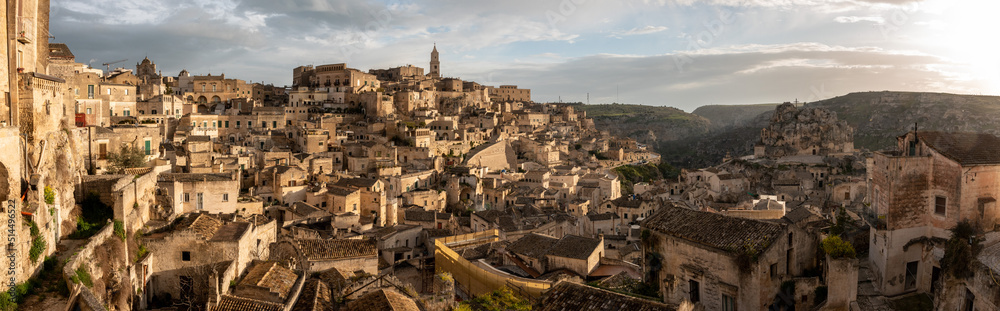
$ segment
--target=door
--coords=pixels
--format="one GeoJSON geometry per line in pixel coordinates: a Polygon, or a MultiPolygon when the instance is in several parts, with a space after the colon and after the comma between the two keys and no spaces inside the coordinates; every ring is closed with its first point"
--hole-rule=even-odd
{"type": "Polygon", "coordinates": [[[696,303],[700,301],[700,285],[698,281],[694,280],[689,280],[689,296],[690,300],[692,303],[696,303]]]}
{"type": "Polygon", "coordinates": [[[198,210],[202,210],[203,208],[203,193],[197,193],[196,204],[196,209],[198,210]]]}
{"type": "Polygon", "coordinates": [[[918,271],[918,261],[914,261],[906,264],[906,273],[905,277],[904,290],[911,290],[916,289],[917,282],[916,278],[918,271]]]}

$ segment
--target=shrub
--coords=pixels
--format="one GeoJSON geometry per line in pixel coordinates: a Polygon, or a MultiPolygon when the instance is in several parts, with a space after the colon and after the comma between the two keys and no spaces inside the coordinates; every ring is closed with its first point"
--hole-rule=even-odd
{"type": "Polygon", "coordinates": [[[88,287],[92,287],[93,286],[93,282],[89,273],[82,265],[75,270],[76,274],[76,278],[74,282],[78,281],[88,287]]]}
{"type": "Polygon", "coordinates": [[[140,244],[137,250],[136,255],[136,261],[137,261],[145,256],[149,252],[145,245],[142,245],[140,244]]]}
{"type": "Polygon", "coordinates": [[[827,299],[828,293],[828,287],[826,286],[818,286],[814,291],[814,305],[818,306],[822,304],[827,299]]]}
{"type": "Polygon", "coordinates": [[[45,250],[47,246],[44,238],[40,235],[40,231],[37,225],[34,221],[29,222],[30,234],[32,238],[31,246],[29,250],[29,257],[33,263],[37,261],[45,250]]]}
{"type": "Polygon", "coordinates": [[[45,250],[47,246],[45,241],[43,237],[40,236],[32,238],[32,242],[31,247],[29,251],[29,256],[32,262],[37,262],[41,255],[45,250]]]}
{"type": "Polygon", "coordinates": [[[855,250],[851,243],[843,240],[839,236],[833,235],[826,237],[822,242],[822,247],[825,253],[835,259],[840,258],[855,258],[856,254],[855,250]]]}
{"type": "Polygon", "coordinates": [[[114,220],[113,224],[114,226],[114,234],[119,237],[124,242],[126,238],[126,234],[124,226],[123,221],[119,220],[114,220]]]}
{"type": "Polygon", "coordinates": [[[56,194],[54,190],[49,186],[45,186],[43,191],[44,193],[44,199],[45,203],[50,205],[54,204],[55,200],[55,196],[56,194]]]}
{"type": "Polygon", "coordinates": [[[974,274],[971,268],[976,256],[981,248],[980,239],[976,237],[976,230],[974,226],[967,221],[959,222],[952,230],[952,237],[946,242],[945,253],[940,262],[942,268],[947,273],[959,279],[971,277],[974,274]]]}

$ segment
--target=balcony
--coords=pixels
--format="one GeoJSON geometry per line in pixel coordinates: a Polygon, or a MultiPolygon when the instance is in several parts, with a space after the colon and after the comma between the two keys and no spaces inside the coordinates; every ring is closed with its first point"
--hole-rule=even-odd
{"type": "Polygon", "coordinates": [[[31,42],[30,38],[27,37],[25,33],[23,31],[19,33],[17,37],[17,41],[24,44],[30,44],[31,42]]]}

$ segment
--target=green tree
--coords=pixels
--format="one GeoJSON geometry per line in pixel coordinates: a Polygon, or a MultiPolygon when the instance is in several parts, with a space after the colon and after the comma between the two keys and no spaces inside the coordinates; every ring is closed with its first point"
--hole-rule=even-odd
{"type": "Polygon", "coordinates": [[[982,248],[980,243],[981,239],[977,237],[977,231],[975,227],[967,221],[962,221],[951,229],[952,237],[946,242],[945,253],[940,262],[943,270],[956,278],[967,278],[973,276],[972,266],[976,256],[982,248]]]}
{"type": "Polygon", "coordinates": [[[853,246],[850,242],[842,240],[838,235],[830,235],[822,241],[821,245],[825,253],[830,255],[833,259],[842,258],[856,258],[856,252],[853,246]]]}
{"type": "Polygon", "coordinates": [[[527,311],[533,309],[531,304],[528,300],[515,295],[508,287],[503,287],[490,293],[484,294],[462,303],[459,308],[461,310],[486,311],[527,311]]]}
{"type": "Polygon", "coordinates": [[[120,150],[120,152],[112,152],[108,154],[108,161],[109,165],[108,170],[110,174],[119,174],[124,172],[124,169],[129,168],[141,167],[146,164],[145,153],[141,148],[134,146],[123,145],[120,150]]]}

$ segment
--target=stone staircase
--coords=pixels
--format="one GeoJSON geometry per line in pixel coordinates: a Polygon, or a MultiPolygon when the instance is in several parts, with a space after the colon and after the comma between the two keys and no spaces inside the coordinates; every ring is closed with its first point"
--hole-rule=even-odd
{"type": "Polygon", "coordinates": [[[876,311],[890,311],[895,310],[889,299],[882,295],[873,282],[872,272],[869,266],[870,264],[867,257],[857,259],[859,268],[858,275],[858,290],[856,304],[852,304],[851,310],[876,311]]]}

